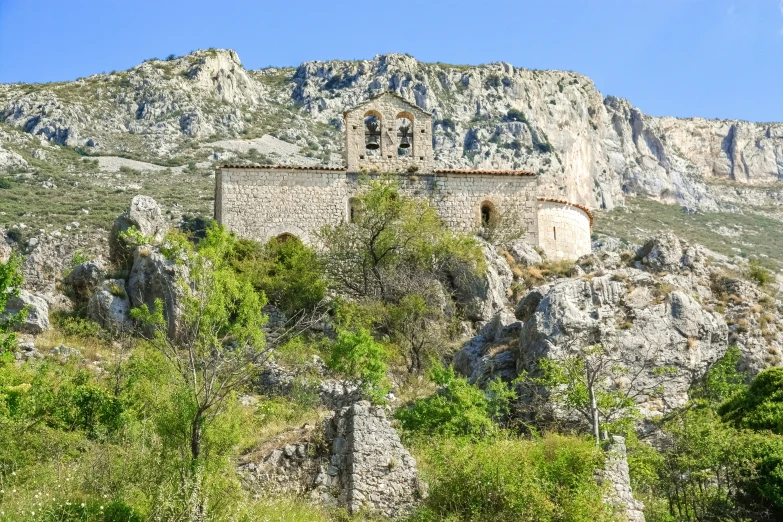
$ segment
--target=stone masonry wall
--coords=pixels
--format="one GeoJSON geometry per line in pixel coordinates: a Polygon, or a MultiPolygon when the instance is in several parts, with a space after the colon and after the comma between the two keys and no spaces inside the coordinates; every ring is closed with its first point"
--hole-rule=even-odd
{"type": "Polygon", "coordinates": [[[430,115],[396,95],[391,93],[385,93],[359,105],[344,114],[346,126],[346,146],[347,166],[348,172],[358,172],[363,169],[369,171],[375,170],[379,172],[406,172],[414,165],[418,172],[432,172],[434,165],[432,142],[432,119],[430,115]],[[375,153],[366,150],[364,118],[372,115],[376,116],[380,121],[380,149],[375,153]],[[411,120],[412,134],[412,145],[407,156],[398,156],[398,117],[406,117],[411,120]]]}
{"type": "Polygon", "coordinates": [[[538,220],[539,240],[538,244],[544,251],[548,258],[556,260],[574,260],[591,252],[591,240],[590,217],[580,208],[566,204],[544,201],[538,201],[538,220]]]}
{"type": "MultiPolygon", "coordinates": [[[[284,233],[293,234],[306,243],[315,244],[315,232],[325,225],[336,225],[349,217],[350,198],[359,193],[361,174],[330,170],[305,170],[278,168],[221,167],[216,175],[216,219],[238,235],[263,242],[284,233]]],[[[446,174],[400,174],[398,178],[402,192],[408,196],[430,199],[447,226],[457,231],[470,231],[478,227],[480,222],[480,209],[482,202],[489,200],[497,210],[514,215],[526,226],[528,232],[525,239],[532,245],[538,245],[538,226],[536,210],[537,179],[533,176],[477,173],[450,173],[446,174]]]]}

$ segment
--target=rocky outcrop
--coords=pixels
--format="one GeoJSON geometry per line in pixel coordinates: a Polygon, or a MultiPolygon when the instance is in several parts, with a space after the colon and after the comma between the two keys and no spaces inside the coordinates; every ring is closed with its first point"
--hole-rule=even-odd
{"type": "Polygon", "coordinates": [[[115,220],[109,238],[109,255],[112,260],[119,261],[131,258],[136,245],[129,246],[120,236],[123,232],[127,232],[130,228],[134,228],[143,236],[154,242],[160,242],[168,230],[168,224],[160,208],[155,200],[149,196],[137,195],[132,199],[129,209],[115,220]]]}
{"type": "Polygon", "coordinates": [[[125,281],[121,279],[110,279],[103,282],[101,288],[97,289],[90,298],[88,304],[88,310],[89,316],[107,330],[117,332],[130,329],[132,325],[129,314],[131,306],[125,287],[125,281]]]}
{"type": "Polygon", "coordinates": [[[184,295],[183,281],[188,281],[189,273],[186,264],[178,264],[166,258],[157,247],[142,246],[137,248],[133,257],[133,264],[127,286],[128,293],[131,305],[135,307],[146,305],[150,310],[154,310],[158,299],[163,303],[163,314],[167,324],[169,337],[176,337],[181,327],[180,319],[183,313],[182,304],[182,299],[184,295]]]}
{"type": "Polygon", "coordinates": [[[487,267],[486,272],[478,276],[474,273],[471,267],[458,265],[450,268],[450,280],[453,284],[455,299],[467,318],[473,321],[489,321],[496,312],[505,308],[510,287],[513,280],[513,275],[507,262],[497,251],[495,247],[489,244],[484,244],[482,248],[487,267]]]}
{"type": "Polygon", "coordinates": [[[18,296],[13,296],[8,299],[6,303],[5,312],[0,316],[0,320],[7,319],[19,313],[23,310],[26,310],[26,315],[21,323],[14,328],[20,332],[37,335],[42,333],[50,328],[49,315],[49,308],[47,302],[42,298],[25,290],[20,290],[18,296]]]}
{"type": "Polygon", "coordinates": [[[524,240],[520,239],[515,241],[509,245],[508,250],[509,253],[515,262],[520,265],[529,266],[535,265],[542,262],[543,260],[540,254],[530,245],[524,240]]]}
{"type": "Polygon", "coordinates": [[[105,274],[105,265],[102,258],[99,258],[82,263],[74,267],[62,281],[69,286],[74,298],[78,301],[85,302],[92,296],[104,280],[105,274]]]}
{"type": "MultiPolygon", "coordinates": [[[[402,445],[396,432],[389,422],[382,408],[374,406],[365,401],[360,401],[335,412],[332,418],[326,421],[323,430],[323,444],[320,448],[307,441],[287,445],[266,455],[262,462],[250,462],[240,466],[240,473],[249,487],[269,491],[292,493],[305,493],[322,504],[345,507],[352,513],[369,512],[392,518],[401,517],[411,511],[417,500],[426,495],[426,486],[418,480],[415,460],[402,445]]],[[[312,433],[305,434],[312,438],[312,433]]]]}
{"type": "Polygon", "coordinates": [[[618,436],[613,436],[610,441],[604,443],[604,449],[606,456],[604,468],[597,473],[599,483],[606,484],[608,491],[604,500],[611,506],[623,522],[645,522],[644,511],[644,504],[634,499],[631,486],[628,462],[626,456],[625,438],[618,436]]]}

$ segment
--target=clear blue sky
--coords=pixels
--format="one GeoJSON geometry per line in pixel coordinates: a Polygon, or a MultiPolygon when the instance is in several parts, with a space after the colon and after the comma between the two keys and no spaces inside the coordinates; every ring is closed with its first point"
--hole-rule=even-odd
{"type": "Polygon", "coordinates": [[[186,53],[197,48],[219,47],[236,49],[246,68],[258,68],[270,65],[295,65],[310,60],[370,58],[379,53],[406,52],[423,61],[469,64],[504,61],[526,68],[573,70],[591,76],[602,93],[626,97],[648,114],[783,121],[783,0],[491,0],[405,1],[277,0],[273,1],[137,0],[0,0],[0,83],[68,80],[98,72],[127,69],[147,58],[186,53]]]}

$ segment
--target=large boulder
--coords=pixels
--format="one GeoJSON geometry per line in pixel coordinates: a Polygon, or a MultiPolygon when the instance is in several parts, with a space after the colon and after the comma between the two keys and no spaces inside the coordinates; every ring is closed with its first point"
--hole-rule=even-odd
{"type": "Polygon", "coordinates": [[[472,271],[472,267],[458,265],[451,267],[450,274],[456,300],[467,318],[474,321],[489,321],[495,313],[505,308],[507,304],[507,298],[513,279],[513,274],[507,262],[497,251],[495,247],[489,244],[483,244],[482,251],[488,268],[485,273],[477,275],[472,271]]]}
{"type": "Polygon", "coordinates": [[[531,266],[542,262],[544,260],[539,253],[528,243],[523,239],[519,239],[510,244],[507,250],[516,263],[527,266],[531,266]]]}
{"type": "Polygon", "coordinates": [[[100,289],[97,289],[90,298],[88,304],[88,312],[91,318],[107,330],[116,332],[129,329],[131,325],[129,313],[130,311],[130,302],[125,287],[125,281],[121,279],[113,279],[104,281],[100,289]]]}
{"type": "Polygon", "coordinates": [[[82,263],[74,267],[62,281],[69,286],[74,297],[77,301],[82,302],[89,300],[102,283],[105,276],[105,265],[103,260],[100,256],[99,258],[82,263]]]}
{"type": "Polygon", "coordinates": [[[663,272],[661,271],[673,272],[677,271],[682,267],[683,249],[683,245],[677,236],[669,233],[658,236],[651,239],[641,248],[637,255],[642,266],[654,272],[663,272]]]}
{"type": "Polygon", "coordinates": [[[5,320],[27,308],[27,313],[23,322],[15,329],[21,332],[37,335],[44,332],[50,328],[49,315],[49,308],[47,303],[44,299],[25,290],[20,290],[19,295],[10,297],[6,303],[5,312],[0,316],[0,320],[5,320]]]}
{"type": "Polygon", "coordinates": [[[160,299],[163,304],[163,315],[167,322],[168,334],[172,338],[176,337],[181,328],[182,304],[184,293],[182,282],[189,279],[188,269],[185,263],[178,264],[166,258],[158,249],[147,246],[137,247],[134,254],[132,267],[127,287],[131,304],[134,308],[145,304],[150,310],[154,309],[156,300],[160,299]]]}
{"type": "Polygon", "coordinates": [[[137,195],[132,200],[129,208],[115,220],[109,238],[110,259],[115,262],[130,259],[133,253],[119,237],[121,233],[133,227],[146,237],[158,242],[162,240],[168,230],[168,224],[157,202],[149,196],[137,195]]]}
{"type": "Polygon", "coordinates": [[[583,347],[600,344],[607,350],[613,361],[627,368],[634,379],[633,383],[617,382],[619,386],[633,386],[637,389],[653,389],[661,378],[659,368],[670,368],[674,373],[666,376],[661,397],[652,397],[642,394],[637,399],[643,414],[649,417],[660,415],[684,404],[688,399],[688,391],[692,382],[703,375],[710,366],[727,351],[728,326],[720,314],[706,310],[688,294],[677,290],[661,295],[657,280],[649,274],[635,269],[625,269],[615,273],[589,279],[567,279],[553,283],[540,298],[532,299],[528,306],[538,300],[535,311],[526,320],[519,337],[516,370],[535,374],[542,358],[564,360],[583,347]]]}

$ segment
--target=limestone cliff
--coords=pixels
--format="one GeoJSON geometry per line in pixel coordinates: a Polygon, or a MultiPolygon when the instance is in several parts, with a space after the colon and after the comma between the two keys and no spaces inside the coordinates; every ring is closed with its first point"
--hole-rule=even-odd
{"type": "MultiPolygon", "coordinates": [[[[763,199],[779,197],[779,181],[783,179],[783,124],[719,120],[662,118],[645,115],[626,100],[603,96],[588,77],[571,72],[520,69],[503,62],[470,67],[422,62],[403,54],[378,55],[373,60],[308,62],[296,68],[245,70],[234,50],[208,50],[169,60],[149,60],[127,71],[100,74],[66,83],[0,85],[0,122],[49,141],[104,154],[129,153],[148,158],[224,159],[247,152],[238,141],[271,135],[296,147],[263,149],[263,140],[256,146],[271,162],[342,164],[342,111],[371,96],[391,89],[433,114],[433,138],[436,160],[442,167],[527,168],[541,173],[542,191],[547,196],[564,197],[594,208],[613,208],[627,195],[640,194],[698,209],[717,210],[733,199],[725,190],[715,190],[710,183],[731,180],[768,189],[755,195],[763,199]]],[[[2,150],[2,165],[21,165],[20,159],[2,150]]]]}

